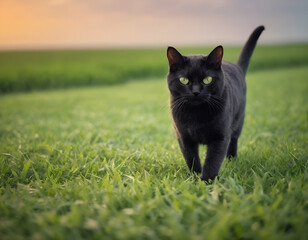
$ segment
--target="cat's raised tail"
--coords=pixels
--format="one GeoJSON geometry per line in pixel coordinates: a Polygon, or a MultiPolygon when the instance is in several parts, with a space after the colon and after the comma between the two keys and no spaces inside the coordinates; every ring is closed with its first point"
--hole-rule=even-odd
{"type": "Polygon", "coordinates": [[[237,63],[241,68],[243,70],[244,74],[246,74],[249,64],[249,62],[255,47],[258,39],[261,34],[265,28],[264,26],[259,26],[254,30],[245,44],[239,57],[237,63]]]}

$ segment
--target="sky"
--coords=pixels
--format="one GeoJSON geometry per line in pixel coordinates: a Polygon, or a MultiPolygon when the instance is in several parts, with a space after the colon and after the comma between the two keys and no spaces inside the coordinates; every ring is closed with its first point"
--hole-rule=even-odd
{"type": "Polygon", "coordinates": [[[266,29],[260,40],[260,44],[268,44],[298,42],[308,42],[308,0],[302,0],[157,0],[0,0],[0,50],[20,49],[85,48],[132,47],[165,46],[171,45],[175,46],[212,45],[242,45],[254,28],[260,25],[264,25],[266,29]]]}

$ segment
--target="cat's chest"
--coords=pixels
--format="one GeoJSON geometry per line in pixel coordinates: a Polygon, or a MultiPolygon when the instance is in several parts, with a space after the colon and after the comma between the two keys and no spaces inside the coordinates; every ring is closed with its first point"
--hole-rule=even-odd
{"type": "Polygon", "coordinates": [[[221,139],[224,135],[226,126],[221,122],[221,117],[217,116],[215,117],[204,114],[200,115],[201,114],[195,114],[191,113],[188,115],[177,116],[174,120],[175,124],[176,124],[177,128],[182,135],[187,135],[188,137],[201,144],[207,144],[212,141],[221,139]]]}
{"type": "Polygon", "coordinates": [[[205,122],[194,125],[187,126],[186,130],[189,137],[193,139],[195,141],[202,144],[207,144],[211,142],[212,141],[217,140],[222,138],[224,134],[224,131],[222,127],[218,124],[214,122],[205,122]]]}

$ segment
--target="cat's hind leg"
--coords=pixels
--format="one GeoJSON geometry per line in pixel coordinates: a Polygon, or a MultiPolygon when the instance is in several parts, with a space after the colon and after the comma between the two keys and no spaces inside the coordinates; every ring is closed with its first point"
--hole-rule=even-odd
{"type": "Polygon", "coordinates": [[[237,156],[237,152],[238,138],[232,137],[234,138],[231,138],[230,142],[228,147],[227,156],[228,159],[235,158],[237,156]]]}
{"type": "Polygon", "coordinates": [[[228,148],[227,154],[227,158],[229,159],[237,157],[238,144],[238,140],[240,136],[242,129],[244,121],[244,115],[242,115],[242,117],[238,120],[238,124],[234,131],[233,132],[231,136],[231,137],[228,148]]]}

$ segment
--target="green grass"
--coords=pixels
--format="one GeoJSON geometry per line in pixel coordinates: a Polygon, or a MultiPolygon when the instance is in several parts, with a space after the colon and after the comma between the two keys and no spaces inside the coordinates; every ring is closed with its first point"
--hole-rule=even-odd
{"type": "Polygon", "coordinates": [[[244,128],[239,145],[239,157],[230,162],[225,161],[220,172],[220,180],[208,186],[196,176],[189,173],[174,136],[169,111],[166,81],[162,78],[145,81],[132,81],[124,84],[93,88],[84,88],[39,92],[6,94],[0,97],[0,239],[9,239],[201,239],[307,239],[308,215],[308,134],[308,85],[307,80],[308,66],[250,72],[247,77],[248,91],[248,101],[244,128]]]}
{"type": "MultiPolygon", "coordinates": [[[[147,78],[161,78],[165,76],[168,69],[168,65],[166,55],[166,48],[162,49],[152,49],[92,50],[38,51],[10,52],[0,52],[0,93],[28,91],[41,89],[62,88],[95,85],[95,86],[116,84],[126,82],[132,79],[137,80],[143,80],[147,78]]],[[[308,65],[308,44],[300,44],[296,45],[276,46],[258,46],[254,54],[249,70],[252,71],[295,66],[301,66],[308,65]]],[[[215,47],[181,48],[177,48],[184,54],[198,54],[202,53],[206,55],[215,47]]],[[[224,59],[235,62],[239,54],[242,47],[226,47],[224,59]]]]}

